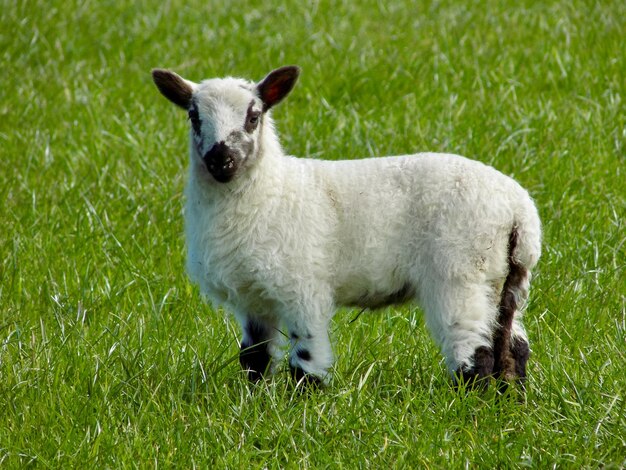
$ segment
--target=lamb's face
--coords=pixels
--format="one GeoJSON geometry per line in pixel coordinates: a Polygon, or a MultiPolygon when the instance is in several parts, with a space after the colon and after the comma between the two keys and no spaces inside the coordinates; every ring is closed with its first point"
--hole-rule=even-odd
{"type": "Polygon", "coordinates": [[[237,177],[253,164],[258,155],[258,142],[262,127],[264,104],[256,94],[256,85],[242,80],[230,79],[214,79],[203,82],[194,90],[188,112],[191,129],[192,158],[198,158],[217,182],[226,183],[237,177]]]}
{"type": "Polygon", "coordinates": [[[218,183],[227,183],[241,175],[260,158],[259,144],[263,131],[264,114],[273,106],[278,103],[291,91],[299,75],[299,67],[288,66],[274,70],[257,84],[244,80],[232,78],[206,80],[199,84],[193,83],[168,70],[154,69],[152,72],[155,83],[163,95],[178,106],[187,110],[191,127],[191,154],[198,164],[202,164],[218,183]]]}

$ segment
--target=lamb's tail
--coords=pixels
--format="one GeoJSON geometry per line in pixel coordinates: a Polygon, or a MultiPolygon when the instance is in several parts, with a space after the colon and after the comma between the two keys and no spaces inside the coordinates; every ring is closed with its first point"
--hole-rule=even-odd
{"type": "Polygon", "coordinates": [[[533,205],[533,211],[528,214],[529,218],[522,223],[515,224],[512,229],[509,236],[508,251],[508,263],[509,271],[502,290],[499,307],[498,325],[494,335],[494,377],[509,381],[516,377],[523,380],[525,376],[525,367],[528,356],[528,343],[523,330],[515,331],[514,320],[527,300],[531,275],[530,271],[536,264],[540,255],[541,236],[539,219],[533,205]],[[522,338],[515,338],[516,334],[524,334],[522,338]]]}

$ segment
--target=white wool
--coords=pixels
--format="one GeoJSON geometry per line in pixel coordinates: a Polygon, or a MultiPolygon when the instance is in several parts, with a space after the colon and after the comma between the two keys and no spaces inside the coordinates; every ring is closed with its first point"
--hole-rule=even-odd
{"type": "MultiPolygon", "coordinates": [[[[540,255],[541,227],[534,201],[518,183],[487,165],[460,156],[434,153],[344,161],[325,161],[287,156],[283,152],[268,111],[253,136],[257,155],[233,180],[223,184],[214,180],[202,162],[202,155],[216,142],[229,139],[231,129],[242,127],[242,109],[257,98],[254,83],[230,78],[194,84],[194,93],[202,119],[202,139],[191,133],[191,165],[186,190],[185,216],[189,274],[213,305],[234,313],[244,328],[251,318],[274,330],[285,327],[295,347],[308,351],[311,357],[305,361],[292,351],[291,365],[325,380],[333,360],[327,331],[330,320],[338,306],[379,306],[398,293],[408,294],[423,307],[428,328],[444,354],[450,372],[471,367],[475,351],[479,346],[491,347],[502,287],[509,271],[508,252],[509,235],[516,229],[519,236],[513,258],[529,272],[518,294],[522,303],[527,295],[529,274],[540,255]]],[[[527,340],[517,313],[512,335],[527,340]]],[[[272,354],[279,355],[280,333],[270,337],[272,354]]]]}

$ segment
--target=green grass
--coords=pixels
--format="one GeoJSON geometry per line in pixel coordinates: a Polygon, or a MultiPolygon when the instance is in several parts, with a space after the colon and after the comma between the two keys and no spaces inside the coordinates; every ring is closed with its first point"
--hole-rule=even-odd
{"type": "Polygon", "coordinates": [[[623,467],[626,463],[626,356],[626,57],[626,3],[579,1],[394,2],[366,1],[257,2],[165,1],[0,1],[0,467],[111,468],[159,467],[300,468],[623,467]],[[181,210],[187,158],[186,117],[160,96],[149,78],[151,67],[169,67],[194,80],[228,74],[259,78],[275,66],[298,63],[304,70],[294,94],[274,112],[285,148],[292,154],[328,159],[432,151],[456,152],[491,164],[519,180],[535,197],[545,226],[544,254],[537,269],[526,319],[532,346],[529,388],[525,403],[474,393],[459,395],[452,389],[440,357],[425,330],[419,309],[408,307],[364,314],[352,324],[356,311],[340,311],[332,326],[337,361],[333,384],[321,393],[295,394],[285,371],[257,387],[247,384],[237,362],[238,329],[232,321],[204,304],[185,276],[181,210]]]}

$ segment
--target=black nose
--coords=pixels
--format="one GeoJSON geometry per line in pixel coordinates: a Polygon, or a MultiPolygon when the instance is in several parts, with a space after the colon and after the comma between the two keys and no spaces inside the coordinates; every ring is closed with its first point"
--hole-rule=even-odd
{"type": "Polygon", "coordinates": [[[210,161],[217,162],[223,160],[225,155],[228,151],[228,148],[224,141],[222,141],[214,144],[204,155],[203,160],[207,163],[210,161]]]}
{"type": "Polygon", "coordinates": [[[219,182],[227,182],[231,180],[237,169],[236,161],[234,152],[226,145],[224,140],[213,145],[205,154],[203,158],[203,161],[211,175],[219,182]]]}

